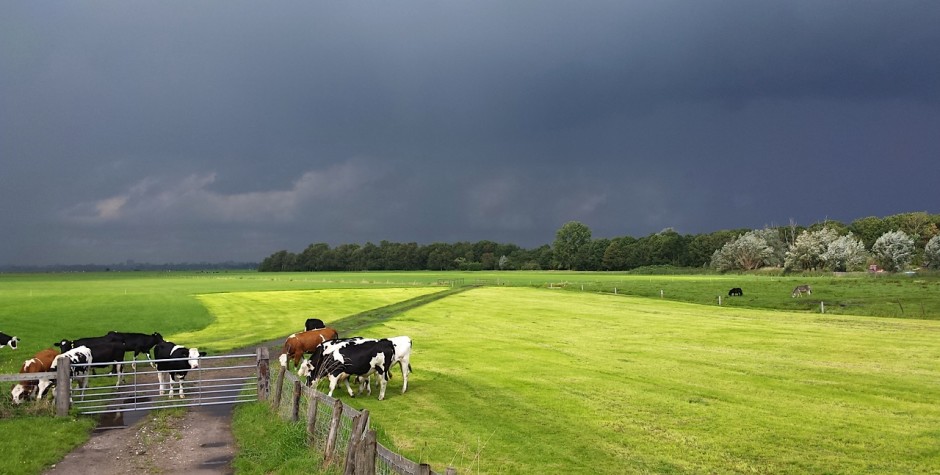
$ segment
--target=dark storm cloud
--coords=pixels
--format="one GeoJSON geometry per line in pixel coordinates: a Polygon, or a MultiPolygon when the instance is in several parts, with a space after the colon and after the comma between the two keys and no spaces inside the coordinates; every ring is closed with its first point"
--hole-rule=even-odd
{"type": "Polygon", "coordinates": [[[829,219],[849,221],[859,217],[931,209],[937,198],[931,178],[938,175],[940,51],[940,5],[935,2],[754,2],[750,1],[418,2],[294,2],[275,6],[246,2],[64,3],[9,2],[0,7],[0,195],[4,234],[0,263],[66,263],[138,261],[258,260],[278,249],[300,250],[311,242],[495,240],[529,246],[549,243],[563,222],[579,219],[601,236],[644,235],[670,226],[687,233],[829,219]]]}

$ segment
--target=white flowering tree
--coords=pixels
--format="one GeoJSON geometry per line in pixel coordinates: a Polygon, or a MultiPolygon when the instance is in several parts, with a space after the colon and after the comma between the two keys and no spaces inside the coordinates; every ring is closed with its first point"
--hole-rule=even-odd
{"type": "Polygon", "coordinates": [[[940,234],[931,238],[927,243],[924,250],[924,266],[931,269],[940,269],[940,234]]]}
{"type": "Polygon", "coordinates": [[[837,232],[827,227],[815,231],[804,231],[798,236],[787,252],[784,264],[787,269],[806,270],[814,270],[824,267],[825,261],[822,256],[828,249],[830,244],[839,237],[837,232]]]}
{"type": "Polygon", "coordinates": [[[828,247],[821,257],[827,268],[833,271],[837,271],[842,272],[846,271],[859,270],[863,268],[868,258],[868,254],[862,241],[858,239],[851,232],[847,235],[841,236],[830,242],[828,247]]]}
{"type": "Polygon", "coordinates": [[[711,267],[719,271],[738,270],[751,270],[759,268],[767,264],[774,257],[774,250],[761,235],[761,231],[750,231],[727,243],[712,255],[711,267]]]}
{"type": "Polygon", "coordinates": [[[914,246],[914,242],[912,238],[902,231],[893,231],[882,234],[875,242],[872,248],[872,255],[886,271],[896,271],[904,269],[909,263],[913,256],[914,246]]]}

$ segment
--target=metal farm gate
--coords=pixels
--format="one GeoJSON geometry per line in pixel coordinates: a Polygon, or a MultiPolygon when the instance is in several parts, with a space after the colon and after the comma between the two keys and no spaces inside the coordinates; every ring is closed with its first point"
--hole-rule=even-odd
{"type": "Polygon", "coordinates": [[[72,385],[61,385],[72,394],[64,401],[71,401],[71,408],[82,414],[105,414],[179,407],[210,406],[255,401],[259,400],[259,394],[266,396],[267,387],[268,353],[266,348],[259,348],[257,353],[199,357],[199,369],[190,369],[182,383],[183,397],[178,396],[179,386],[175,381],[170,387],[173,391],[172,398],[166,391],[162,394],[157,370],[151,363],[155,361],[186,361],[190,358],[137,361],[134,369],[131,361],[124,361],[121,381],[117,381],[117,377],[112,371],[112,363],[95,363],[83,365],[87,367],[87,387],[81,388],[81,376],[72,377],[72,385]]]}

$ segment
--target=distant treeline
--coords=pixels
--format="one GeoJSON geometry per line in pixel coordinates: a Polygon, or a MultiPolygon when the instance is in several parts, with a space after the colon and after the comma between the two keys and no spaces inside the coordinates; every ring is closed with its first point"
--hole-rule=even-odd
{"type": "MultiPolygon", "coordinates": [[[[281,250],[264,259],[257,270],[266,272],[289,271],[439,270],[542,270],[557,269],[623,271],[650,266],[707,267],[713,255],[727,243],[752,230],[746,229],[723,230],[705,234],[680,234],[670,228],[639,238],[629,236],[593,239],[587,226],[574,222],[568,223],[557,231],[552,245],[547,244],[533,249],[525,249],[517,245],[490,241],[420,244],[382,241],[378,244],[344,244],[333,247],[325,243],[311,244],[299,254],[281,250]]],[[[849,224],[829,220],[804,227],[793,223],[784,226],[767,227],[778,233],[782,242],[792,244],[802,232],[828,228],[842,234],[852,233],[869,249],[882,234],[892,231],[903,231],[916,240],[921,251],[929,239],[939,233],[940,215],[915,211],[881,218],[875,217],[860,218],[849,224]]]]}
{"type": "Polygon", "coordinates": [[[165,263],[161,264],[139,263],[128,261],[129,262],[105,265],[99,264],[58,265],[30,266],[20,266],[10,265],[0,266],[0,272],[5,273],[59,272],[122,272],[145,271],[216,271],[255,270],[259,265],[255,262],[234,262],[212,263],[203,262],[197,263],[165,263]]]}

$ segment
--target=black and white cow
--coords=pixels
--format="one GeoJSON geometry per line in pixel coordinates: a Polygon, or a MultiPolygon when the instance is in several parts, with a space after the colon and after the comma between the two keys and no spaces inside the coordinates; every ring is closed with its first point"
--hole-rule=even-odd
{"type": "MultiPolygon", "coordinates": [[[[402,394],[406,392],[408,384],[408,376],[412,371],[410,363],[410,359],[412,348],[412,339],[406,335],[388,338],[393,344],[395,348],[395,354],[391,366],[399,364],[402,374],[403,381],[402,394]]],[[[360,381],[360,394],[363,384],[371,396],[371,377],[367,377],[364,381],[360,381]]],[[[350,341],[365,341],[366,339],[358,337],[350,341]]],[[[329,351],[335,351],[336,346],[332,346],[329,351]]],[[[389,373],[389,380],[393,375],[389,373]]],[[[378,341],[373,339],[368,339],[371,341],[378,341]]]]}
{"type": "Polygon", "coordinates": [[[17,349],[18,341],[19,341],[18,337],[8,335],[0,331],[0,348],[7,346],[14,350],[17,349]]]}
{"type": "Polygon", "coordinates": [[[164,341],[162,335],[156,332],[149,335],[141,333],[131,333],[111,331],[106,335],[110,337],[123,340],[125,347],[125,352],[133,351],[134,355],[132,363],[132,368],[136,369],[136,360],[139,355],[143,354],[149,359],[150,353],[153,347],[158,343],[164,341]]]}
{"type": "Polygon", "coordinates": [[[308,331],[319,329],[326,328],[325,324],[322,320],[314,318],[308,318],[305,323],[305,330],[308,331]]]}
{"type": "MultiPolygon", "coordinates": [[[[94,363],[94,359],[92,350],[86,346],[78,346],[62,353],[62,354],[53,361],[50,367],[50,371],[56,371],[61,358],[68,358],[70,365],[71,381],[77,381],[84,397],[84,390],[87,386],[88,382],[88,364],[94,363]]],[[[57,384],[54,378],[45,382],[45,387],[41,382],[39,389],[39,397],[41,398],[51,385],[57,384]]]]}
{"type": "Polygon", "coordinates": [[[63,353],[75,348],[84,346],[90,349],[96,363],[113,363],[111,372],[117,375],[117,381],[116,385],[120,385],[122,378],[122,363],[124,362],[125,344],[122,338],[109,334],[101,337],[93,337],[70,340],[64,339],[53,344],[63,353]]]}
{"type": "Polygon", "coordinates": [[[743,296],[743,290],[740,288],[735,288],[729,289],[728,296],[743,296]]]}
{"type": "MultiPolygon", "coordinates": [[[[383,400],[389,376],[389,370],[395,357],[395,346],[389,339],[376,340],[359,338],[329,341],[318,347],[309,358],[302,364],[298,374],[306,378],[307,385],[313,385],[324,376],[328,376],[330,383],[329,395],[332,396],[338,381],[345,381],[347,389],[351,397],[356,397],[349,383],[349,377],[358,377],[361,381],[374,373],[378,374],[380,386],[379,400],[383,400]]],[[[360,394],[362,390],[362,383],[360,383],[360,394]]]]}
{"type": "Polygon", "coordinates": [[[199,369],[199,357],[206,356],[207,352],[201,352],[196,348],[187,348],[171,342],[162,341],[153,346],[153,357],[158,372],[159,392],[162,397],[168,388],[171,399],[174,395],[173,382],[177,383],[179,390],[179,397],[184,399],[183,381],[190,370],[199,369]]]}

